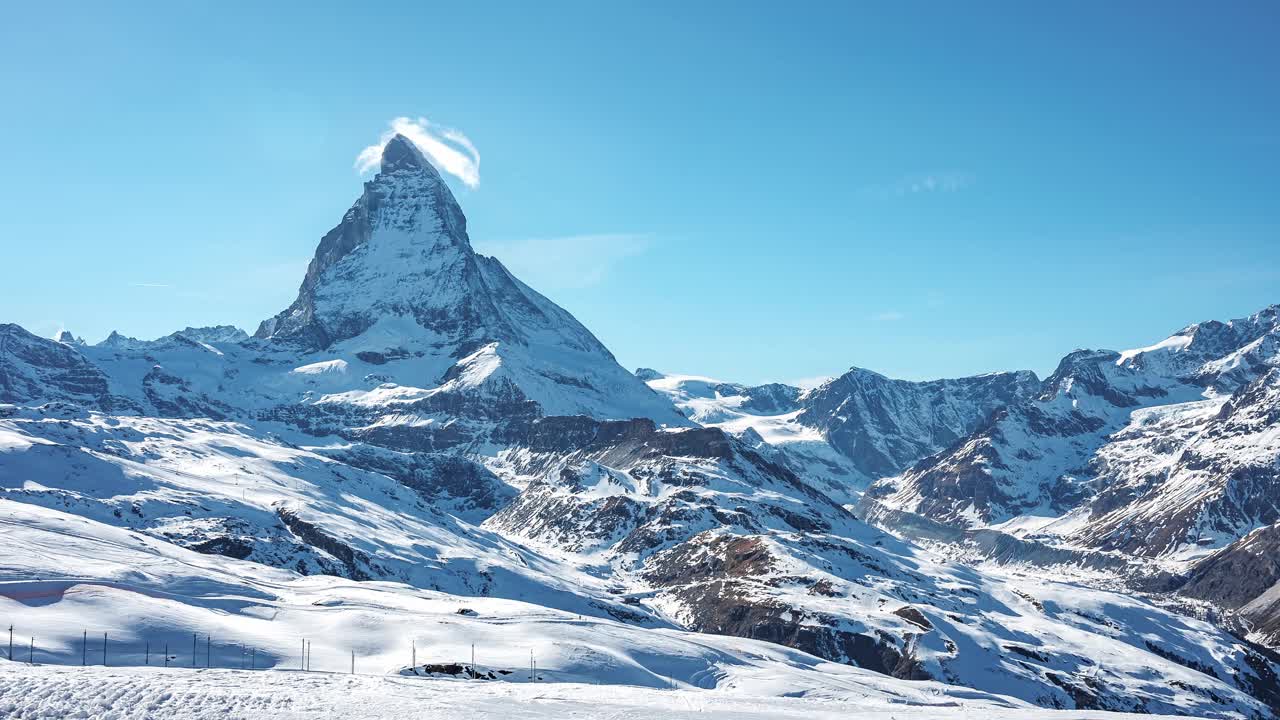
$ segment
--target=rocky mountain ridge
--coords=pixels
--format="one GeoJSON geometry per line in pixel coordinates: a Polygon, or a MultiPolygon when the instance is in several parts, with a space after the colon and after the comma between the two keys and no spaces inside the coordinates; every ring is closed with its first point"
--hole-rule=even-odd
{"type": "Polygon", "coordinates": [[[1277,308],[1273,306],[1241,320],[1195,324],[1152,346],[1126,352],[1078,351],[1065,357],[1037,397],[1008,406],[990,422],[949,449],[925,459],[898,476],[881,480],[868,494],[879,503],[958,526],[994,526],[1024,517],[1040,517],[1037,527],[1085,546],[1159,556],[1189,552],[1200,546],[1220,547],[1259,525],[1273,522],[1277,452],[1272,439],[1275,369],[1279,365],[1277,308]],[[1202,498],[1188,505],[1186,493],[1202,498]]]}

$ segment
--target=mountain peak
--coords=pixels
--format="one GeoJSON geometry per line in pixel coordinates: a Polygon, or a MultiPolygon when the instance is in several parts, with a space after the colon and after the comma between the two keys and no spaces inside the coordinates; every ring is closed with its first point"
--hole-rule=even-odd
{"type": "Polygon", "coordinates": [[[381,172],[386,173],[394,172],[398,170],[420,170],[431,165],[421,151],[413,142],[403,135],[397,133],[384,146],[381,158],[381,172]]]}
{"type": "Polygon", "coordinates": [[[83,345],[86,343],[81,339],[76,336],[68,330],[62,329],[54,338],[56,342],[69,345],[83,345]]]}
{"type": "MultiPolygon", "coordinates": [[[[383,147],[381,172],[364,183],[363,192],[337,225],[321,239],[293,304],[258,327],[256,337],[311,352],[323,351],[325,360],[382,365],[377,374],[395,378],[398,369],[433,402],[477,402],[483,393],[487,403],[499,396],[512,407],[529,401],[547,415],[587,415],[599,418],[647,417],[670,425],[689,425],[668,401],[625,371],[603,345],[569,313],[515,278],[497,259],[476,255],[467,236],[466,218],[444,179],[410,139],[397,133],[383,147]]],[[[460,404],[449,411],[461,414],[460,404]]]]}

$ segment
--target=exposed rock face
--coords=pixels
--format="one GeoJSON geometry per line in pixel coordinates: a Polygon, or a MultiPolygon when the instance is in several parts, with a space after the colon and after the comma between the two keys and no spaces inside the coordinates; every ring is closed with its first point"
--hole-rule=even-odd
{"type": "Polygon", "coordinates": [[[516,491],[479,463],[464,456],[453,454],[410,452],[399,452],[366,445],[357,445],[325,453],[352,466],[385,474],[417,493],[426,502],[469,522],[479,524],[509,503],[516,496],[516,491]]]}
{"type": "MultiPolygon", "coordinates": [[[[1179,594],[1210,602],[1234,612],[1233,619],[1240,620],[1249,638],[1273,648],[1280,644],[1280,522],[1258,529],[1194,564],[1185,586],[1179,589],[1179,594]]],[[[1280,683],[1270,691],[1280,697],[1280,683]]]]}
{"type": "Polygon", "coordinates": [[[1259,529],[1196,563],[1187,582],[1179,591],[1182,595],[1210,601],[1224,608],[1239,609],[1260,597],[1280,581],[1280,525],[1271,525],[1259,529]]]}
{"type": "Polygon", "coordinates": [[[1039,381],[1032,372],[997,373],[964,378],[917,382],[891,379],[865,369],[855,368],[806,394],[801,401],[802,410],[796,419],[800,424],[818,429],[832,446],[851,459],[856,467],[869,477],[877,478],[897,474],[919,459],[949,446],[987,421],[996,410],[1029,398],[1039,389],[1039,381]]]}
{"type": "Polygon", "coordinates": [[[1192,548],[1224,545],[1258,527],[1272,525],[1280,517],[1280,371],[1273,368],[1228,397],[1135,413],[1129,425],[1109,438],[1088,465],[1097,492],[1088,503],[1089,521],[1071,536],[1073,540],[1094,547],[1157,556],[1192,548]]]}
{"type": "Polygon", "coordinates": [[[14,324],[2,324],[0,328],[0,403],[28,404],[61,401],[108,409],[116,404],[109,394],[108,380],[102,371],[91,363],[74,348],[64,343],[39,337],[14,324]]]}

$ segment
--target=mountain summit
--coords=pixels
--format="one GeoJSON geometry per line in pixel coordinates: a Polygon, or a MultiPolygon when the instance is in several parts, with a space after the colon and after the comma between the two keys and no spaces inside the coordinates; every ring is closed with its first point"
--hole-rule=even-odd
{"type": "Polygon", "coordinates": [[[413,142],[397,132],[384,147],[381,159],[381,172],[391,172],[402,169],[420,170],[431,165],[424,155],[413,142]]]}

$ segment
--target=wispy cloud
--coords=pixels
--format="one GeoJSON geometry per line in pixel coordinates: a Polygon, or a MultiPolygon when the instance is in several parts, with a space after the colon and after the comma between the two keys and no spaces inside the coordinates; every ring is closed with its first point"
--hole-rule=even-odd
{"type": "Polygon", "coordinates": [[[170,284],[158,283],[136,282],[129,283],[130,288],[131,287],[160,289],[169,288],[173,287],[170,284]]]}
{"type": "Polygon", "coordinates": [[[906,175],[893,182],[864,188],[862,194],[870,197],[889,198],[899,198],[913,195],[933,193],[955,193],[972,187],[976,182],[976,175],[970,172],[957,170],[940,170],[906,175]]]}
{"type": "Polygon", "coordinates": [[[834,378],[834,376],[828,375],[821,375],[819,376],[807,377],[790,380],[785,383],[794,387],[797,387],[803,390],[809,390],[818,387],[834,378]]]}
{"type": "Polygon", "coordinates": [[[891,310],[878,313],[872,317],[877,321],[884,322],[893,322],[902,320],[906,318],[906,313],[891,310]]]}
{"type": "Polygon", "coordinates": [[[534,238],[511,241],[481,242],[475,244],[476,251],[497,257],[518,277],[536,287],[581,288],[599,284],[621,262],[644,252],[652,245],[649,236],[634,234],[591,234],[549,238],[534,238]]]}
{"type": "Polygon", "coordinates": [[[461,131],[433,123],[426,118],[397,117],[390,122],[390,128],[381,135],[379,142],[362,149],[355,161],[355,167],[362,174],[378,169],[384,146],[397,134],[407,137],[425,154],[436,168],[454,176],[471,188],[476,188],[480,181],[480,154],[472,142],[461,131]]]}

